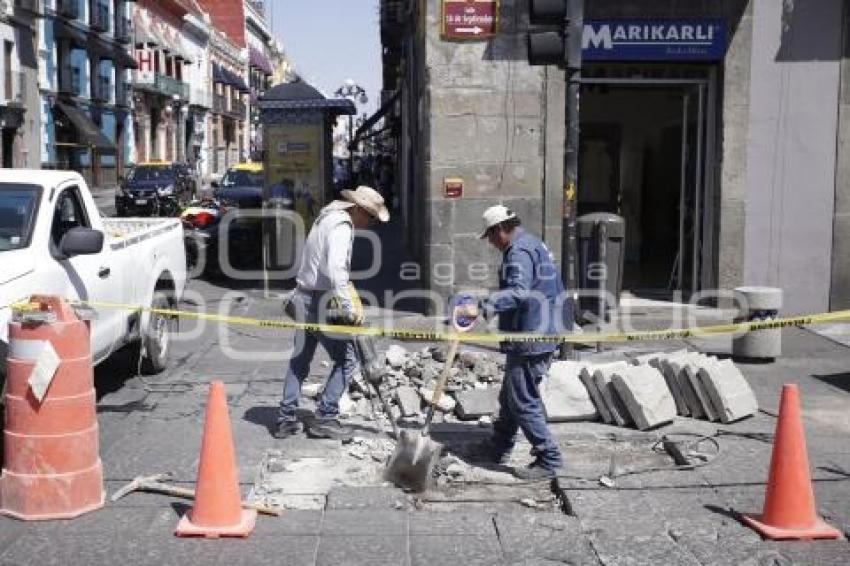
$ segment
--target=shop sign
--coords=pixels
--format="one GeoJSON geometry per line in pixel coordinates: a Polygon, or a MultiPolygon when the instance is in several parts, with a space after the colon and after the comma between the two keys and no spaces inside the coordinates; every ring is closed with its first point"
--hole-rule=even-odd
{"type": "Polygon", "coordinates": [[[499,0],[442,0],[441,20],[442,24],[441,31],[444,38],[453,40],[484,39],[494,36],[498,32],[499,0]]]}
{"type": "Polygon", "coordinates": [[[678,60],[720,60],[724,58],[726,47],[726,22],[721,19],[678,19],[674,20],[585,20],[584,25],[582,43],[582,56],[584,60],[645,60],[649,61],[678,60]]]}

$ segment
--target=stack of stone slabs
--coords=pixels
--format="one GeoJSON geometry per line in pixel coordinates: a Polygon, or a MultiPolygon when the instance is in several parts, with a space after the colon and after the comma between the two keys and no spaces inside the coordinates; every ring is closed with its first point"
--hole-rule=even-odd
{"type": "Polygon", "coordinates": [[[698,371],[697,375],[708,395],[720,421],[724,423],[730,423],[755,414],[758,410],[758,403],[754,393],[746,380],[739,370],[731,360],[716,361],[703,365],[698,371]]]}

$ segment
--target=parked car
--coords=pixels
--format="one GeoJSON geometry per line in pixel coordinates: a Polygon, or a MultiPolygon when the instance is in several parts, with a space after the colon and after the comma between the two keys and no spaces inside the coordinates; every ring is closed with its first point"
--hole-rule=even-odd
{"type": "MultiPolygon", "coordinates": [[[[264,173],[262,164],[254,162],[239,163],[227,170],[220,182],[213,182],[214,193],[212,198],[202,199],[191,202],[181,215],[184,225],[186,251],[190,266],[202,265],[204,273],[217,276],[222,273],[221,257],[226,257],[233,269],[258,268],[262,261],[262,219],[255,214],[263,209],[263,195],[264,173]],[[220,252],[220,243],[225,237],[228,245],[225,255],[220,252]],[[240,218],[240,213],[246,213],[244,217],[240,218]]],[[[274,206],[292,209],[293,200],[291,192],[273,199],[274,206]]]]}
{"type": "MultiPolygon", "coordinates": [[[[175,309],[182,296],[186,280],[186,264],[181,223],[178,219],[150,219],[140,218],[112,219],[102,218],[85,181],[77,172],[63,171],[4,169],[0,171],[0,270],[0,382],[4,376],[11,304],[34,294],[58,295],[64,298],[175,309]]],[[[177,321],[173,316],[95,306],[90,335],[92,356],[95,363],[103,361],[124,344],[139,344],[143,372],[156,373],[165,369],[170,350],[171,336],[177,321]]]]}
{"type": "Polygon", "coordinates": [[[116,211],[118,216],[137,214],[153,216],[176,216],[182,205],[188,202],[195,196],[195,181],[186,174],[184,165],[166,161],[149,161],[133,167],[124,179],[119,179],[119,189],[115,198],[116,211]]]}
{"type": "Polygon", "coordinates": [[[231,208],[257,209],[262,208],[264,177],[263,163],[253,162],[243,162],[229,168],[220,181],[213,181],[214,197],[219,200],[224,207],[231,208]]]}

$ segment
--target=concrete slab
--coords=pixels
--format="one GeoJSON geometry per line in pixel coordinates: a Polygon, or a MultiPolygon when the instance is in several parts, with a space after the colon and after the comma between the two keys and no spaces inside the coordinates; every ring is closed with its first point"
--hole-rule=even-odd
{"type": "Polygon", "coordinates": [[[615,388],[612,382],[613,375],[627,365],[624,361],[622,365],[611,365],[603,367],[598,367],[594,373],[593,378],[608,409],[613,419],[613,423],[619,426],[626,426],[633,423],[631,417],[626,407],[615,388]]]}
{"type": "Polygon", "coordinates": [[[414,416],[421,413],[421,405],[422,401],[417,390],[415,388],[408,386],[401,386],[396,389],[395,394],[395,399],[401,412],[402,416],[407,417],[414,416]]]}
{"type": "Polygon", "coordinates": [[[456,415],[462,420],[476,420],[483,416],[495,414],[499,409],[499,404],[498,400],[499,392],[498,388],[489,388],[485,389],[474,389],[457,393],[456,398],[457,404],[455,408],[456,415]]]}
{"type": "Polygon", "coordinates": [[[690,416],[691,412],[688,406],[688,403],[677,376],[678,368],[674,370],[672,359],[668,357],[659,360],[658,368],[661,372],[673,397],[677,413],[682,416],[690,416]]]}
{"type": "Polygon", "coordinates": [[[581,420],[595,420],[599,418],[599,414],[586,387],[579,377],[580,372],[587,365],[578,362],[564,361],[557,361],[552,364],[548,375],[539,388],[546,411],[548,422],[561,422],[581,420]]]}
{"type": "Polygon", "coordinates": [[[626,406],[631,417],[638,429],[645,430],[670,422],[676,417],[676,405],[664,378],[656,368],[647,366],[636,366],[617,370],[612,379],[615,389],[626,406]]]}
{"type": "Polygon", "coordinates": [[[613,418],[610,412],[593,377],[593,369],[586,367],[579,372],[579,379],[585,387],[593,403],[603,422],[610,424],[614,423],[613,418]]]}
{"type": "Polygon", "coordinates": [[[726,360],[715,363],[703,365],[698,371],[698,376],[720,418],[721,422],[726,423],[733,422],[754,415],[758,410],[758,403],[754,393],[740,371],[731,360],[726,360]]]}
{"type": "Polygon", "coordinates": [[[688,409],[689,415],[695,418],[705,418],[705,412],[698,396],[685,370],[690,362],[689,359],[676,358],[668,361],[669,371],[678,384],[686,403],[688,409]]]}
{"type": "Polygon", "coordinates": [[[695,365],[689,365],[684,368],[683,372],[686,376],[692,387],[707,419],[712,422],[720,420],[718,412],[714,406],[708,392],[699,376],[699,367],[695,365]]]}

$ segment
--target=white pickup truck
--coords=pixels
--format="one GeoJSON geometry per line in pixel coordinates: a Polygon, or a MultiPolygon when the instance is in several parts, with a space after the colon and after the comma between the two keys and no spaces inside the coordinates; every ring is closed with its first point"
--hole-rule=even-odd
{"type": "MultiPolygon", "coordinates": [[[[0,169],[0,386],[4,380],[11,304],[35,294],[51,294],[71,299],[174,308],[182,296],[187,276],[182,227],[179,219],[108,219],[102,217],[83,178],[75,172],[64,171],[0,169]]],[[[94,362],[98,364],[123,345],[133,342],[141,346],[143,372],[156,373],[165,368],[169,351],[170,335],[176,328],[176,318],[105,307],[95,307],[91,324],[91,348],[94,362]]]]}

